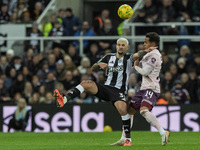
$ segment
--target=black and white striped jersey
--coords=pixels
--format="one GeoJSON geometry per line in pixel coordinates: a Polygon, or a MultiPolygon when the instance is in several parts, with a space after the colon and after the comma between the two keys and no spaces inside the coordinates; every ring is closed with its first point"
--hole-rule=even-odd
{"type": "Polygon", "coordinates": [[[124,91],[124,92],[127,91],[128,86],[128,82],[130,73],[133,69],[133,63],[132,54],[126,54],[122,57],[119,60],[116,56],[116,53],[112,53],[105,55],[103,58],[98,61],[98,63],[101,62],[107,63],[108,66],[107,75],[104,85],[108,85],[114,87],[115,87],[124,91]]]}

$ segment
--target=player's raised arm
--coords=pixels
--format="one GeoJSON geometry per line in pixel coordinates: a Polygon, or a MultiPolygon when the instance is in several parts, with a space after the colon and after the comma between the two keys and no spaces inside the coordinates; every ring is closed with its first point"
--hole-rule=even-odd
{"type": "Polygon", "coordinates": [[[135,59],[134,66],[137,72],[144,76],[146,76],[150,74],[150,73],[153,69],[154,68],[150,65],[146,65],[142,67],[144,68],[140,68],[139,65],[139,59],[137,59],[136,61],[135,59]]]}
{"type": "Polygon", "coordinates": [[[158,47],[150,47],[150,48],[143,50],[141,50],[136,53],[132,55],[132,57],[134,61],[141,58],[149,52],[157,48],[158,47]]]}
{"type": "Polygon", "coordinates": [[[92,68],[92,71],[98,71],[100,68],[104,70],[108,68],[108,65],[106,63],[100,62],[99,63],[95,63],[91,68],[92,68]]]}

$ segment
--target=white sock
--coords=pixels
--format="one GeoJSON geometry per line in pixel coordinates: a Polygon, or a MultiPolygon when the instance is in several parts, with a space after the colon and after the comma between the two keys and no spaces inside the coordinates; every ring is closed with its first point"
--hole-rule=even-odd
{"type": "Polygon", "coordinates": [[[147,121],[148,122],[159,131],[160,134],[163,133],[163,129],[164,130],[158,121],[154,114],[152,113],[148,110],[144,110],[140,112],[141,114],[147,121]],[[160,128],[160,132],[159,130],[160,128]]]}
{"type": "Polygon", "coordinates": [[[160,134],[161,135],[165,134],[166,132],[161,126],[158,130],[158,131],[160,134]]]}
{"type": "Polygon", "coordinates": [[[84,90],[83,86],[79,84],[80,85],[78,85],[74,88],[77,88],[80,92],[81,93],[85,92],[84,91],[84,90]]]}

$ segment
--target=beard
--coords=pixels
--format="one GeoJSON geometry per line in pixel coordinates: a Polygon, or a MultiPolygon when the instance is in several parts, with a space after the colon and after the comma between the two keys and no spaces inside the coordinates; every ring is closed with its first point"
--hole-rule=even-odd
{"type": "Polygon", "coordinates": [[[124,52],[122,51],[123,52],[119,51],[121,52],[118,51],[119,56],[120,55],[124,55],[124,52]]]}

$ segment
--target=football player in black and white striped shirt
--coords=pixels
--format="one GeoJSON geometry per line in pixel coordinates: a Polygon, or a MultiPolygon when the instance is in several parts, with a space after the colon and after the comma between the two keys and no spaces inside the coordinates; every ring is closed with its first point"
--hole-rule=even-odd
{"type": "MultiPolygon", "coordinates": [[[[95,71],[99,71],[97,70],[102,69],[106,71],[107,76],[106,80],[104,84],[97,83],[93,81],[89,80],[82,81],[82,82],[69,92],[66,96],[62,96],[57,89],[54,92],[54,94],[57,98],[57,103],[58,107],[63,107],[65,103],[66,103],[70,100],[78,96],[83,92],[85,91],[90,93],[90,94],[94,95],[103,100],[112,102],[118,111],[121,116],[123,124],[123,128],[125,132],[126,137],[125,138],[125,142],[122,144],[125,146],[132,146],[132,144],[130,134],[130,117],[128,113],[127,112],[127,104],[125,98],[125,91],[127,91],[127,87],[129,78],[130,71],[132,70],[133,66],[133,60],[137,59],[135,58],[134,58],[132,54],[128,54],[126,53],[129,48],[129,43],[127,39],[123,38],[118,38],[116,48],[117,52],[105,55],[105,56],[92,66],[92,70],[95,71]]],[[[151,51],[151,49],[146,49],[148,50],[145,50],[140,53],[140,57],[144,56],[147,52],[151,51]]]]}

